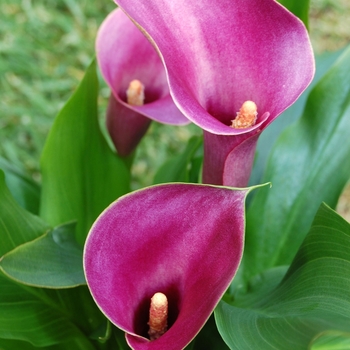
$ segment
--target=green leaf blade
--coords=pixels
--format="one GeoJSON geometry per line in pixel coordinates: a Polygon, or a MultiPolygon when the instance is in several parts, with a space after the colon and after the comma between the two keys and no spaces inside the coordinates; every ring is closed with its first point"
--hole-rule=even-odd
{"type": "Polygon", "coordinates": [[[1,256],[21,244],[25,243],[38,237],[49,230],[49,226],[38,217],[28,212],[17,204],[6,186],[4,174],[0,169],[0,236],[1,240],[0,249],[0,256],[1,256]]]}
{"type": "Polygon", "coordinates": [[[271,181],[273,187],[269,190],[263,189],[255,195],[248,210],[247,219],[246,249],[243,264],[245,278],[249,278],[269,267],[290,264],[306,233],[309,228],[319,205],[324,201],[334,208],[341,192],[348,180],[350,171],[350,164],[348,160],[350,152],[350,140],[348,131],[350,128],[350,46],[310,93],[304,114],[298,121],[283,132],[277,141],[270,156],[263,182],[271,181]]]}
{"type": "Polygon", "coordinates": [[[40,191],[40,187],[28,176],[23,171],[12,164],[4,158],[0,157],[0,168],[5,172],[5,178],[7,186],[17,202],[24,208],[33,214],[38,215],[39,209],[40,191]]]}
{"type": "Polygon", "coordinates": [[[16,281],[33,286],[48,288],[70,288],[86,284],[84,274],[82,263],[82,249],[74,240],[75,224],[68,224],[56,228],[33,241],[24,244],[11,251],[2,257],[0,261],[0,267],[5,274],[16,281]]]}
{"type": "Polygon", "coordinates": [[[323,334],[315,339],[312,345],[311,349],[314,350],[342,350],[349,349],[350,347],[350,333],[343,333],[334,331],[330,331],[323,334]]]}
{"type": "Polygon", "coordinates": [[[306,27],[308,27],[309,14],[309,10],[310,0],[296,0],[298,1],[292,0],[278,0],[278,2],[279,2],[303,21],[306,27]]]}
{"type": "Polygon", "coordinates": [[[44,290],[37,288],[32,288],[15,282],[7,278],[0,271],[0,347],[4,345],[4,349],[17,350],[16,345],[21,344],[22,340],[26,344],[23,348],[40,347],[59,349],[65,349],[66,344],[74,344],[74,348],[93,350],[92,344],[82,331],[72,322],[72,318],[62,305],[56,303],[44,290]]]}
{"type": "Polygon", "coordinates": [[[190,174],[190,165],[193,160],[195,153],[202,144],[202,138],[197,136],[190,137],[190,139],[183,153],[173,158],[168,160],[157,172],[152,183],[156,184],[172,182],[189,182],[190,174]]]}
{"type": "Polygon", "coordinates": [[[243,296],[237,297],[232,306],[222,301],[215,311],[215,315],[219,331],[231,349],[279,349],[290,350],[310,348],[316,338],[328,331],[348,332],[350,328],[350,254],[350,225],[326,205],[322,205],[318,211],[309,233],[305,239],[284,278],[279,284],[277,279],[267,279],[260,285],[256,285],[253,291],[243,296]]]}
{"type": "Polygon", "coordinates": [[[45,145],[41,160],[43,182],[42,186],[41,207],[40,213],[43,218],[52,225],[56,226],[69,221],[77,220],[77,239],[80,244],[84,243],[87,232],[98,215],[112,202],[125,193],[129,192],[130,174],[122,159],[111,151],[99,128],[97,112],[97,102],[98,84],[95,60],[88,69],[84,78],[76,91],[57,117],[45,145]]]}
{"type": "Polygon", "coordinates": [[[271,149],[281,133],[290,125],[299,119],[304,110],[308,95],[313,88],[318,82],[328,71],[334,63],[344,51],[344,48],[335,52],[328,52],[315,56],[316,64],[316,72],[313,80],[306,90],[302,94],[295,103],[282,113],[269,127],[265,129],[259,137],[257,148],[257,152],[255,156],[253,169],[250,180],[250,185],[262,182],[265,168],[271,149]]]}

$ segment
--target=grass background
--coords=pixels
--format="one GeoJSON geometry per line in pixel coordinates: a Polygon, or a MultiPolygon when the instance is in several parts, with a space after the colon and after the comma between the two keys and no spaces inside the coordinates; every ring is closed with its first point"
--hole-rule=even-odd
{"type": "MultiPolygon", "coordinates": [[[[94,41],[98,27],[108,13],[116,7],[112,1],[66,0],[1,0],[0,9],[0,155],[27,171],[36,181],[40,182],[39,158],[47,134],[55,116],[74,90],[83,76],[86,68],[94,54],[94,41]]],[[[179,128],[166,126],[153,123],[137,154],[134,170],[134,188],[150,184],[155,170],[170,155],[182,150],[185,142],[194,133],[200,134],[200,130],[193,125],[179,128]]],[[[335,50],[344,46],[350,42],[350,0],[311,0],[310,17],[310,34],[315,51],[319,53],[329,50],[335,50]]],[[[100,93],[100,114],[102,120],[110,91],[102,81],[100,93]]]]}

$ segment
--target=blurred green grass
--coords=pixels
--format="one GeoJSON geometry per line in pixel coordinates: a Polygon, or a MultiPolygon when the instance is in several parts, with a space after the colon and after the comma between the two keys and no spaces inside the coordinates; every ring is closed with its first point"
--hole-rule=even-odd
{"type": "MultiPolygon", "coordinates": [[[[93,1],[80,0],[0,0],[0,111],[0,155],[22,168],[40,183],[39,157],[47,134],[55,116],[77,86],[94,54],[94,42],[98,27],[108,13],[116,7],[112,0],[93,1]]],[[[153,123],[150,129],[140,146],[135,160],[134,175],[134,188],[150,184],[155,171],[169,155],[175,154],[184,148],[184,144],[193,133],[199,134],[200,130],[193,125],[186,127],[171,127],[153,123]]],[[[328,49],[334,50],[343,46],[350,41],[350,5],[348,0],[311,0],[310,21],[311,38],[317,53],[328,49]]],[[[100,94],[100,113],[102,120],[109,93],[108,88],[102,83],[100,94]]]]}
{"type": "Polygon", "coordinates": [[[316,53],[321,53],[325,51],[334,51],[343,47],[350,43],[350,0],[311,0],[310,13],[310,34],[313,46],[316,53]]]}
{"type": "MultiPolygon", "coordinates": [[[[103,20],[116,6],[113,1],[63,0],[2,0],[0,7],[1,18],[0,31],[0,85],[1,101],[0,132],[0,155],[25,170],[36,180],[40,182],[39,158],[48,132],[56,114],[68,99],[82,78],[85,70],[94,55],[94,43],[98,27],[103,20]]],[[[144,186],[150,182],[156,168],[171,154],[176,153],[190,136],[193,130],[199,133],[194,126],[164,132],[165,127],[154,123],[138,152],[134,172],[134,187],[144,186]],[[162,143],[168,147],[159,147],[162,143]]],[[[109,94],[109,90],[101,80],[100,99],[100,114],[103,118],[109,94]]]]}
{"type": "Polygon", "coordinates": [[[55,116],[74,90],[83,76],[84,71],[94,54],[94,39],[98,27],[107,13],[116,6],[110,1],[105,1],[45,0],[2,0],[0,6],[1,19],[0,30],[0,81],[1,103],[0,132],[0,155],[23,167],[37,179],[39,172],[38,158],[44,143],[45,138],[55,116]]]}

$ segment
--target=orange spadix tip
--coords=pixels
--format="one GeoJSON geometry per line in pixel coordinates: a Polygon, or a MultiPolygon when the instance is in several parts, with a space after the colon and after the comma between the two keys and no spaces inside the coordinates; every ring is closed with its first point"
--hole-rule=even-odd
{"type": "Polygon", "coordinates": [[[167,331],[168,306],[168,302],[167,298],[164,293],[156,292],[151,299],[149,315],[149,323],[148,321],[149,328],[149,332],[150,340],[154,340],[159,338],[163,334],[167,331]]]}
{"type": "Polygon", "coordinates": [[[144,85],[138,80],[136,79],[131,81],[128,88],[126,92],[127,103],[134,106],[143,106],[145,97],[144,92],[144,85]]]}
{"type": "Polygon", "coordinates": [[[163,293],[157,292],[159,293],[155,293],[153,297],[151,299],[151,305],[152,303],[154,307],[162,307],[166,306],[167,308],[168,300],[167,302],[167,298],[163,293]]]}
{"type": "Polygon", "coordinates": [[[257,113],[257,108],[256,104],[252,101],[245,101],[242,106],[239,112],[239,113],[246,114],[244,113],[252,114],[257,113]]]}
{"type": "Polygon", "coordinates": [[[247,128],[251,126],[255,125],[257,118],[258,113],[257,112],[257,108],[256,104],[252,101],[248,101],[243,102],[242,106],[237,114],[235,119],[230,122],[232,122],[231,127],[234,128],[247,128]]]}

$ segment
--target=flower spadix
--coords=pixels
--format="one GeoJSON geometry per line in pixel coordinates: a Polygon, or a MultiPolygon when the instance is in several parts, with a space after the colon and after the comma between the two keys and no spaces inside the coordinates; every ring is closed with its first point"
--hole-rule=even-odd
{"type": "Polygon", "coordinates": [[[176,107],[169,93],[169,89],[164,68],[159,56],[150,43],[132,22],[121,10],[117,9],[106,18],[99,30],[96,43],[96,49],[99,66],[103,76],[112,91],[107,112],[107,127],[112,139],[119,154],[125,156],[131,153],[147,130],[151,120],[168,124],[181,125],[189,123],[188,119],[183,116],[176,107]],[[128,95],[133,95],[133,99],[128,99],[128,95]]]}
{"type": "Polygon", "coordinates": [[[174,350],[182,349],[195,337],[210,315],[229,285],[239,266],[243,250],[245,217],[245,199],[249,189],[234,190],[229,188],[187,184],[166,184],[152,187],[138,191],[120,198],[106,209],[95,222],[87,238],[84,253],[84,267],[88,285],[94,299],[102,311],[111,322],[126,332],[127,340],[131,348],[139,350],[143,349],[174,350]]]}
{"type": "Polygon", "coordinates": [[[150,39],[160,54],[166,69],[171,94],[176,104],[185,116],[204,130],[204,151],[203,182],[236,186],[245,186],[249,177],[257,140],[261,132],[281,113],[295,101],[309,84],[314,74],[314,59],[306,28],[300,20],[274,0],[221,0],[216,1],[204,0],[198,1],[176,0],[169,1],[157,0],[116,0],[117,4],[127,13],[150,39]],[[252,101],[257,107],[256,121],[246,123],[243,117],[235,119],[246,101],[252,101]]]}
{"type": "Polygon", "coordinates": [[[168,306],[168,301],[166,295],[162,293],[158,292],[153,295],[151,299],[148,326],[149,324],[149,329],[148,334],[151,341],[157,339],[167,331],[168,306]]]}

